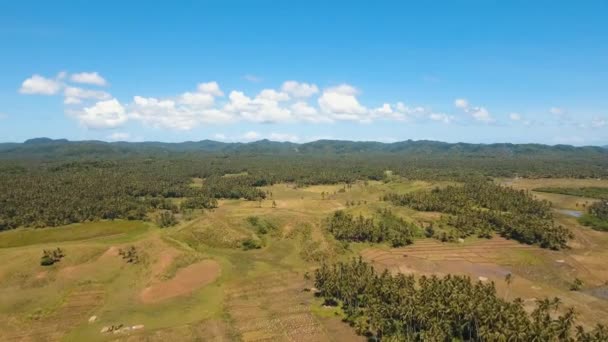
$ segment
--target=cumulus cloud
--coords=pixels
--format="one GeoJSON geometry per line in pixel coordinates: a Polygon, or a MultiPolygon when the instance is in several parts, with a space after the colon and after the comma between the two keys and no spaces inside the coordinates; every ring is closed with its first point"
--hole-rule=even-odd
{"type": "MultiPolygon", "coordinates": [[[[123,105],[108,92],[96,89],[86,89],[69,82],[84,83],[98,85],[108,85],[102,76],[95,72],[71,74],[61,73],[53,79],[43,77],[36,74],[24,81],[20,91],[27,94],[63,94],[66,112],[76,118],[84,125],[91,128],[106,128],[119,126],[129,120],[140,122],[145,125],[161,129],[190,130],[205,124],[222,124],[238,122],[269,123],[331,123],[345,121],[368,123],[378,120],[399,122],[404,124],[417,121],[449,123],[459,121],[454,116],[434,111],[429,107],[407,105],[402,102],[383,102],[375,107],[367,107],[360,100],[360,91],[352,85],[342,84],[325,88],[321,91],[317,85],[291,80],[282,83],[280,89],[265,88],[253,95],[237,90],[232,90],[225,93],[215,81],[199,83],[193,90],[162,98],[139,95],[134,96],[130,102],[123,105]]],[[[465,98],[457,98],[453,105],[468,114],[472,120],[488,123],[495,121],[486,108],[471,105],[465,98]]],[[[509,118],[514,121],[526,122],[516,113],[510,113],[509,118]]],[[[297,136],[287,135],[281,137],[288,141],[296,141],[297,136]]],[[[603,121],[597,119],[594,126],[601,127],[603,121]]]]}
{"type": "Polygon", "coordinates": [[[223,96],[224,94],[220,88],[217,82],[213,81],[214,82],[200,83],[198,84],[197,88],[198,92],[206,94],[209,94],[216,97],[223,96]]]}
{"type": "Polygon", "coordinates": [[[79,73],[75,73],[70,76],[70,80],[75,83],[87,84],[101,86],[107,86],[107,81],[97,72],[83,72],[79,73]]]}
{"type": "Polygon", "coordinates": [[[284,101],[288,101],[290,98],[288,94],[284,92],[278,92],[272,89],[263,89],[258,96],[261,99],[272,101],[280,102],[284,101]]]}
{"type": "Polygon", "coordinates": [[[369,119],[366,115],[368,112],[367,108],[360,104],[356,96],[359,92],[353,87],[346,84],[342,84],[335,87],[325,89],[318,100],[319,107],[324,112],[331,115],[336,120],[368,121],[369,119]]]}
{"type": "Polygon", "coordinates": [[[458,108],[465,109],[469,107],[468,101],[467,100],[462,98],[459,98],[454,101],[454,105],[458,108]]]}
{"type": "Polygon", "coordinates": [[[429,119],[433,121],[436,121],[441,122],[445,124],[448,124],[452,122],[454,118],[451,116],[446,114],[440,113],[430,113],[429,115],[429,119]]]}
{"type": "Polygon", "coordinates": [[[455,107],[459,108],[470,115],[476,121],[487,123],[495,122],[495,119],[491,115],[488,110],[484,107],[471,106],[467,99],[461,98],[457,98],[454,102],[455,107]]]}
{"type": "Polygon", "coordinates": [[[199,107],[210,107],[214,105],[215,99],[213,95],[205,93],[195,92],[187,92],[180,95],[179,100],[181,104],[189,105],[199,107]]]}
{"type": "Polygon", "coordinates": [[[294,97],[299,98],[307,98],[319,92],[318,88],[315,84],[301,83],[294,81],[285,81],[282,86],[282,91],[289,94],[294,97]]]}
{"type": "Polygon", "coordinates": [[[293,120],[292,115],[289,109],[280,105],[278,99],[284,99],[282,95],[276,92],[268,92],[264,93],[264,91],[254,98],[250,98],[240,91],[232,91],[229,95],[229,103],[224,106],[224,111],[233,116],[247,121],[259,123],[264,123],[287,122],[293,120]]]}
{"type": "Polygon", "coordinates": [[[55,95],[61,90],[62,84],[56,80],[52,79],[46,78],[37,74],[35,74],[23,82],[19,91],[20,93],[25,94],[55,95]]]}
{"type": "Polygon", "coordinates": [[[164,100],[150,97],[135,96],[129,110],[129,118],[140,121],[146,125],[157,128],[166,128],[185,131],[193,129],[202,123],[214,123],[229,122],[232,118],[224,113],[214,108],[204,109],[198,109],[186,106],[181,106],[174,101],[169,99],[164,100]]]}
{"type": "Polygon", "coordinates": [[[128,119],[125,109],[116,98],[97,102],[92,106],[83,108],[81,111],[75,111],[71,112],[83,126],[93,129],[105,129],[118,127],[125,123],[128,119]]]}
{"type": "Polygon", "coordinates": [[[64,90],[64,104],[77,104],[81,103],[83,99],[88,99],[103,100],[111,98],[110,94],[104,91],[93,90],[89,90],[71,86],[67,86],[64,90]]]}
{"type": "Polygon", "coordinates": [[[565,114],[565,110],[563,108],[555,107],[551,107],[549,110],[550,113],[557,116],[565,114]]]}

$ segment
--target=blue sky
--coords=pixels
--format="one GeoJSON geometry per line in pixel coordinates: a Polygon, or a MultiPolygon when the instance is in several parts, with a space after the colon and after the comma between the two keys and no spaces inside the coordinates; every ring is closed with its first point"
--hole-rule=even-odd
{"type": "Polygon", "coordinates": [[[551,144],[608,145],[608,3],[604,1],[485,1],[281,1],[200,1],[196,2],[116,1],[4,1],[0,5],[0,141],[20,141],[39,136],[74,139],[180,141],[210,139],[228,141],[250,141],[264,138],[302,142],[322,138],[389,141],[412,139],[428,139],[455,142],[537,142],[551,144]]]}

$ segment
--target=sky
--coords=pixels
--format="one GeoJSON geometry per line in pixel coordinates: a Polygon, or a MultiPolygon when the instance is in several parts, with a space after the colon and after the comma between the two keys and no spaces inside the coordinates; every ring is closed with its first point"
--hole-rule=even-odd
{"type": "Polygon", "coordinates": [[[20,142],[33,137],[66,138],[72,140],[137,141],[253,141],[263,139],[304,142],[321,139],[368,140],[387,142],[424,139],[451,142],[491,143],[498,142],[591,145],[608,145],[608,1],[456,1],[47,1],[0,1],[0,142],[20,142]]]}

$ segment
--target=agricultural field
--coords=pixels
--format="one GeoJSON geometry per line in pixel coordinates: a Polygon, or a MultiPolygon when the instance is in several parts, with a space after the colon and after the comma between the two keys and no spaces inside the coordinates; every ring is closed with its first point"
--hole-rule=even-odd
{"type": "MultiPolygon", "coordinates": [[[[574,232],[567,248],[552,250],[522,243],[495,235],[491,239],[473,236],[446,243],[417,232],[412,244],[393,248],[389,243],[353,242],[349,244],[336,240],[326,229],[327,219],[338,209],[354,216],[370,217],[389,208],[394,215],[415,226],[426,227],[441,220],[442,213],[418,211],[382,200],[387,193],[405,194],[445,187],[456,182],[406,180],[396,176],[386,181],[360,181],[350,184],[299,186],[288,182],[259,188],[268,195],[265,200],[221,199],[215,209],[194,212],[174,226],[160,229],[154,222],[117,220],[82,223],[44,229],[20,228],[0,233],[0,256],[4,261],[0,266],[0,341],[160,341],[171,340],[238,341],[348,341],[366,340],[342,320],[344,314],[339,307],[329,306],[314,295],[312,274],[322,262],[332,262],[360,257],[379,270],[388,270],[391,274],[434,275],[460,274],[482,282],[494,282],[499,296],[508,299],[521,298],[530,311],[537,299],[558,296],[564,305],[575,309],[580,323],[586,328],[608,322],[608,269],[604,266],[608,256],[608,234],[581,226],[568,210],[582,210],[581,204],[594,201],[588,198],[535,192],[534,196],[551,201],[556,222],[574,232]],[[39,265],[43,250],[51,251],[59,248],[63,256],[49,266],[39,265]],[[579,291],[570,291],[575,278],[583,282],[579,291]],[[504,282],[510,273],[512,282],[504,282]]],[[[607,181],[500,179],[499,183],[526,190],[548,186],[608,186],[607,181]]],[[[203,180],[195,179],[192,186],[204,187],[203,180]]]]}

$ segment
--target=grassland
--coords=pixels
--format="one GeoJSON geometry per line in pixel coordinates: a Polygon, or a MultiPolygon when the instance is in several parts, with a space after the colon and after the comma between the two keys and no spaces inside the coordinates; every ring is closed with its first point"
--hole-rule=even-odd
{"type": "MultiPolygon", "coordinates": [[[[499,294],[532,303],[535,298],[558,295],[567,306],[574,306],[585,325],[608,321],[608,300],[598,297],[596,289],[603,287],[608,278],[605,262],[608,258],[608,234],[582,227],[575,218],[556,211],[556,221],[572,229],[575,235],[567,250],[550,251],[501,239],[468,239],[462,243],[448,244],[420,237],[412,246],[394,249],[386,245],[354,243],[347,247],[333,239],[323,229],[324,218],[337,209],[367,216],[391,205],[378,199],[386,192],[405,192],[428,189],[448,184],[404,180],[395,177],[389,182],[361,182],[351,185],[333,185],[298,187],[292,184],[279,184],[263,188],[270,194],[266,201],[224,200],[215,210],[202,212],[172,228],[159,229],[150,223],[135,221],[94,222],[40,230],[17,230],[0,234],[0,319],[0,341],[62,340],[69,341],[143,340],[152,341],[181,340],[236,341],[344,341],[364,340],[340,320],[340,310],[324,307],[307,289],[313,285],[304,277],[322,261],[345,259],[359,255],[392,272],[431,274],[459,273],[496,282],[499,294]],[[39,266],[42,250],[57,247],[65,251],[65,258],[50,267],[39,266]],[[126,263],[117,251],[134,245],[139,254],[139,263],[126,263]],[[246,239],[257,240],[262,248],[244,251],[241,244],[246,239]],[[568,288],[575,277],[584,281],[583,291],[573,292],[568,288]],[[250,221],[255,216],[273,228],[263,232],[250,221]],[[102,328],[122,325],[118,333],[101,333],[102,328]],[[511,272],[515,280],[508,288],[502,279],[511,272]],[[163,290],[148,300],[145,294],[150,288],[163,290]]],[[[521,190],[549,186],[596,186],[603,181],[557,180],[516,180],[502,180],[521,190]]],[[[539,197],[551,198],[555,209],[581,209],[575,204],[593,200],[577,196],[537,193],[539,197]]],[[[412,222],[423,224],[438,220],[440,214],[419,212],[403,207],[391,207],[394,213],[412,222]]],[[[205,186],[202,181],[196,179],[193,186],[205,186]]]]}

